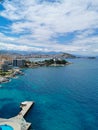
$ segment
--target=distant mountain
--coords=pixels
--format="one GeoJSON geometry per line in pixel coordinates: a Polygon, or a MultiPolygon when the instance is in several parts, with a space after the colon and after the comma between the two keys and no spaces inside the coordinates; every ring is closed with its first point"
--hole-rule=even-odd
{"type": "Polygon", "coordinates": [[[33,51],[22,51],[8,50],[0,50],[0,54],[20,54],[24,55],[29,54],[58,54],[62,52],[53,52],[55,51],[48,52],[36,51],[37,52],[33,51]]]}
{"type": "Polygon", "coordinates": [[[67,53],[61,53],[59,54],[55,54],[54,56],[58,58],[77,58],[75,55],[67,53]]]}
{"type": "Polygon", "coordinates": [[[27,56],[30,58],[63,58],[61,59],[70,58],[78,58],[76,56],[68,53],[60,53],[62,52],[56,53],[44,53],[40,52],[42,53],[36,52],[37,53],[32,53],[28,55],[24,55],[27,56]]]}
{"type": "Polygon", "coordinates": [[[13,55],[17,55],[15,56],[19,55],[23,56],[21,55],[26,56],[28,56],[36,58],[44,58],[47,57],[45,58],[50,57],[54,58],[52,57],[59,58],[76,58],[76,56],[72,54],[60,52],[36,52],[22,51],[10,51],[2,50],[1,52],[0,50],[0,54],[4,54],[7,55],[8,54],[13,55]]]}

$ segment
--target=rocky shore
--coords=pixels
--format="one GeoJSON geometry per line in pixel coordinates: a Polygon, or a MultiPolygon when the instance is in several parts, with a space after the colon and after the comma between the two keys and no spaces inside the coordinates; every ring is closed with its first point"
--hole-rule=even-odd
{"type": "Polygon", "coordinates": [[[15,69],[12,74],[3,76],[0,76],[0,85],[2,83],[9,82],[11,78],[13,78],[17,76],[18,75],[23,75],[24,73],[19,69],[15,69]]]}
{"type": "Polygon", "coordinates": [[[5,77],[0,77],[0,83],[8,82],[10,79],[5,77]]]}
{"type": "MultiPolygon", "coordinates": [[[[70,64],[71,64],[71,63],[63,59],[64,60],[55,58],[54,59],[44,60],[45,61],[32,62],[28,61],[26,62],[24,67],[22,68],[32,68],[45,66],[50,67],[48,66],[60,67],[70,64]]],[[[20,68],[14,68],[6,72],[2,72],[0,75],[0,83],[2,83],[9,82],[11,78],[14,78],[19,75],[23,75],[24,74],[21,70],[20,68]]]]}

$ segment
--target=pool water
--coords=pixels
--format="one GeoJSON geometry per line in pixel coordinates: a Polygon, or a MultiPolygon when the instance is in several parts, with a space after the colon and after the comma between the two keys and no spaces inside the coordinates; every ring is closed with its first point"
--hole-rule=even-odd
{"type": "Polygon", "coordinates": [[[0,128],[0,130],[14,130],[11,126],[7,125],[1,125],[0,128]]]}

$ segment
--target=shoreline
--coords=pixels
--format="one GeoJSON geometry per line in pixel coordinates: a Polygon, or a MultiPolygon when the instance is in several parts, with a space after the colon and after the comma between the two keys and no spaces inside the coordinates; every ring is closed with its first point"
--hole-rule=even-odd
{"type": "Polygon", "coordinates": [[[14,70],[14,72],[12,74],[4,76],[0,76],[0,84],[6,83],[11,81],[11,79],[16,78],[18,77],[16,76],[20,76],[25,74],[19,69],[16,70],[14,70]]]}
{"type": "Polygon", "coordinates": [[[24,75],[23,71],[21,70],[28,68],[29,69],[30,68],[34,69],[32,68],[44,67],[42,66],[51,67],[63,67],[67,65],[72,64],[71,62],[67,62],[66,64],[60,64],[56,63],[48,64],[37,64],[33,66],[34,65],[30,65],[30,66],[16,69],[9,70],[11,71],[11,73],[4,76],[1,75],[0,78],[0,84],[6,83],[11,81],[11,79],[16,78],[17,80],[17,76],[21,76],[24,75]]]}

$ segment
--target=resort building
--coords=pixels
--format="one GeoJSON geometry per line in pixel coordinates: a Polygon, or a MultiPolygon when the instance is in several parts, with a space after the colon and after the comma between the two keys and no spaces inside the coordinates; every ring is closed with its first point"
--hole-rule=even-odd
{"type": "Polygon", "coordinates": [[[23,67],[25,64],[25,60],[21,59],[14,59],[13,62],[13,66],[19,67],[23,67]]]}
{"type": "Polygon", "coordinates": [[[0,70],[4,71],[4,72],[8,71],[8,64],[4,63],[5,62],[0,62],[0,70]]]}
{"type": "Polygon", "coordinates": [[[8,71],[8,67],[9,68],[7,64],[2,64],[1,66],[1,70],[5,72],[8,71]]]}

